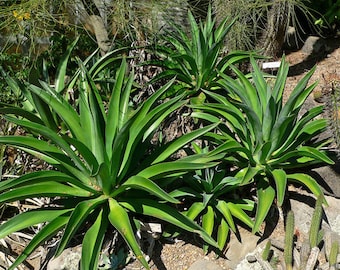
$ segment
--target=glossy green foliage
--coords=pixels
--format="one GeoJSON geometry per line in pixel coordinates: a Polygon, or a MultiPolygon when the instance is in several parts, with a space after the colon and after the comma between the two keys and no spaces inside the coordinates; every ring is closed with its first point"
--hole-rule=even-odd
{"type": "Polygon", "coordinates": [[[135,237],[136,229],[132,219],[137,216],[151,216],[168,222],[188,231],[198,233],[209,245],[218,246],[204,229],[173,207],[179,201],[164,190],[164,181],[170,177],[176,177],[187,172],[215,166],[217,157],[204,154],[191,156],[172,161],[170,157],[184,146],[217,126],[214,124],[189,133],[170,143],[160,146],[150,142],[162,121],[171,113],[185,104],[180,95],[163,102],[159,102],[162,95],[171,87],[173,80],[164,85],[138,107],[131,107],[130,94],[133,88],[133,71],[126,77],[128,70],[126,60],[119,56],[119,51],[113,51],[89,66],[90,61],[79,62],[79,68],[69,84],[65,83],[64,78],[68,57],[64,58],[57,75],[55,87],[42,80],[39,85],[23,84],[7,76],[7,81],[10,86],[24,95],[27,103],[24,107],[1,104],[0,111],[8,121],[15,123],[26,130],[26,136],[0,136],[0,143],[18,148],[36,156],[54,166],[55,170],[43,171],[29,173],[16,178],[0,182],[0,204],[41,196],[61,199],[49,208],[31,211],[20,214],[0,225],[0,238],[38,223],[45,224],[9,269],[14,269],[21,263],[42,243],[62,230],[62,236],[54,256],[60,255],[72,238],[85,223],[90,224],[84,235],[81,268],[91,270],[96,268],[103,240],[110,224],[118,231],[145,268],[149,268],[135,237]],[[100,83],[97,79],[114,61],[122,63],[115,73],[115,79],[108,83],[111,88],[112,93],[107,103],[103,101],[98,88],[100,83]],[[75,99],[70,99],[69,92],[74,92],[75,99]]]}
{"type": "MultiPolygon", "coordinates": [[[[220,250],[224,250],[230,230],[237,234],[237,228],[235,218],[250,228],[253,228],[254,223],[248,214],[254,210],[255,205],[253,201],[241,198],[236,199],[235,193],[240,186],[240,180],[234,177],[228,176],[228,172],[219,167],[209,168],[202,170],[198,170],[184,177],[184,184],[170,194],[177,198],[183,198],[188,205],[188,209],[184,212],[190,219],[195,220],[200,223],[207,233],[215,238],[218,243],[220,250]]],[[[206,244],[203,249],[207,251],[208,247],[206,244]]]]}
{"type": "Polygon", "coordinates": [[[192,113],[193,117],[203,119],[210,122],[215,122],[221,118],[226,122],[220,125],[220,133],[211,133],[209,138],[217,144],[214,153],[225,153],[225,160],[237,168],[235,175],[236,179],[240,179],[241,185],[255,184],[257,192],[257,208],[253,231],[257,232],[276,197],[278,205],[282,205],[288,182],[297,182],[305,186],[317,196],[322,195],[322,191],[315,179],[303,172],[304,167],[318,163],[334,164],[333,162],[321,149],[323,142],[312,142],[311,140],[328,126],[326,120],[318,117],[324,111],[322,106],[313,108],[302,114],[301,109],[306,99],[315,87],[315,83],[308,86],[308,82],[314,71],[313,67],[298,83],[285,102],[282,99],[288,72],[288,63],[283,59],[274,82],[261,71],[253,58],[251,62],[253,71],[249,75],[245,75],[235,67],[231,67],[237,78],[232,78],[222,74],[219,83],[223,91],[219,93],[205,90],[204,93],[216,101],[215,103],[207,103],[200,106],[192,106],[196,111],[192,113]]]}

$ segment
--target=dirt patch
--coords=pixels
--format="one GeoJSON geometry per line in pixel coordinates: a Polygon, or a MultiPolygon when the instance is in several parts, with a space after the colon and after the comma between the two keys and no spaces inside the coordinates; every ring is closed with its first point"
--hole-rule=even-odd
{"type": "Polygon", "coordinates": [[[303,76],[311,69],[316,65],[316,69],[310,81],[311,82],[319,81],[313,93],[319,94],[324,94],[330,89],[332,81],[340,81],[340,38],[335,39],[324,39],[323,41],[324,45],[317,51],[313,52],[309,55],[300,50],[293,52],[286,52],[286,60],[290,63],[289,76],[286,85],[286,94],[288,94],[296,85],[303,76]]]}

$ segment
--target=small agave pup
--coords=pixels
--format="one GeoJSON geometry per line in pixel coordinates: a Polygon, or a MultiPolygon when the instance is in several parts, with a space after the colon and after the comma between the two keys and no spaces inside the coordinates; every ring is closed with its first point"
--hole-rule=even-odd
{"type": "Polygon", "coordinates": [[[60,232],[63,232],[54,256],[60,255],[72,238],[86,222],[89,226],[84,235],[82,247],[81,269],[88,270],[96,269],[104,237],[111,224],[121,235],[145,268],[149,268],[135,237],[135,229],[132,219],[142,216],[150,216],[163,220],[190,232],[198,233],[209,245],[217,246],[216,242],[199,226],[170,205],[180,202],[160,188],[167,179],[192,170],[201,169],[216,165],[217,156],[195,155],[172,161],[167,159],[190,142],[218,125],[214,124],[185,135],[172,142],[159,147],[151,146],[151,138],[161,123],[170,113],[184,105],[181,95],[162,103],[158,102],[173,81],[167,83],[131,113],[130,103],[130,94],[133,83],[133,73],[126,79],[127,62],[123,59],[112,84],[112,94],[106,109],[93,78],[111,62],[110,55],[100,60],[88,71],[82,62],[74,78],[67,87],[76,90],[79,97],[72,107],[62,93],[66,87],[60,77],[65,73],[66,63],[60,64],[56,87],[50,87],[47,83],[41,82],[41,87],[29,84],[22,84],[11,78],[7,78],[9,85],[22,93],[31,107],[30,110],[1,103],[0,112],[7,120],[20,126],[27,131],[26,136],[0,136],[0,143],[18,148],[36,156],[54,166],[55,170],[32,172],[10,180],[0,181],[0,204],[36,197],[60,198],[53,205],[22,213],[0,224],[0,238],[42,222],[44,226],[32,239],[10,268],[14,269],[21,263],[40,245],[60,232]]]}
{"type": "Polygon", "coordinates": [[[251,59],[253,71],[248,77],[234,67],[232,68],[236,75],[236,79],[221,74],[222,78],[219,82],[223,94],[209,91],[203,91],[217,102],[207,103],[201,106],[193,106],[197,111],[192,113],[192,116],[214,122],[222,118],[226,121],[219,126],[220,133],[209,133],[211,140],[216,143],[216,149],[211,154],[225,153],[225,160],[237,168],[235,177],[240,179],[240,186],[254,183],[257,191],[257,208],[253,232],[258,231],[276,196],[278,205],[281,206],[284,200],[288,181],[296,182],[305,186],[317,196],[322,195],[322,191],[315,179],[303,172],[307,166],[319,163],[333,164],[333,162],[321,149],[325,142],[311,142],[311,139],[323,132],[327,125],[327,120],[317,117],[323,112],[323,105],[311,109],[300,116],[301,107],[317,83],[307,86],[315,68],[309,71],[298,83],[284,104],[283,95],[288,72],[288,65],[283,56],[282,62],[277,74],[275,83],[268,83],[264,75],[258,67],[254,59],[251,59]]]}
{"type": "MultiPolygon", "coordinates": [[[[237,198],[236,192],[240,187],[241,179],[231,176],[229,171],[222,169],[223,165],[221,163],[219,166],[198,170],[184,176],[182,185],[169,194],[177,198],[184,198],[188,208],[185,213],[190,219],[195,220],[203,227],[208,234],[215,238],[221,251],[225,248],[230,230],[237,234],[237,229],[235,219],[242,221],[248,228],[253,228],[254,222],[247,213],[252,212],[255,205],[253,201],[245,198],[237,198]]],[[[198,145],[193,143],[193,148],[199,153],[208,152],[207,148],[201,149],[198,145]]],[[[204,251],[208,252],[208,244],[203,244],[204,251]]]]}

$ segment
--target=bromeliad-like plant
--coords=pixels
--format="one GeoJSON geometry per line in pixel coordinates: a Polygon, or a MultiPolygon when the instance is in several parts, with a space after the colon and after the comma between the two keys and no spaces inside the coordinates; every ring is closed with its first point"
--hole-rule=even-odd
{"type": "Polygon", "coordinates": [[[276,196],[278,205],[281,206],[284,200],[288,181],[296,182],[305,186],[318,197],[323,194],[316,180],[309,175],[302,172],[304,167],[322,162],[333,165],[333,162],[321,149],[325,142],[310,142],[314,137],[322,132],[327,127],[327,120],[317,117],[323,112],[323,107],[319,106],[311,109],[300,116],[301,109],[306,99],[315,87],[316,83],[306,86],[315,69],[311,69],[299,82],[291,93],[287,101],[283,102],[283,93],[289,68],[287,62],[283,59],[275,80],[266,80],[266,76],[258,67],[254,59],[250,59],[254,71],[248,77],[235,67],[231,67],[236,75],[236,79],[221,74],[220,86],[224,90],[223,95],[205,90],[205,94],[215,99],[216,103],[209,103],[192,107],[200,110],[192,113],[193,117],[201,118],[215,123],[222,117],[226,123],[219,126],[220,133],[211,134],[211,141],[215,141],[217,145],[215,153],[225,153],[225,160],[237,168],[235,177],[242,179],[240,185],[246,185],[255,182],[257,193],[257,202],[255,222],[253,228],[254,232],[258,231],[276,196]]]}
{"type": "Polygon", "coordinates": [[[21,84],[8,77],[8,82],[22,91],[33,110],[27,110],[7,104],[1,104],[0,112],[9,121],[24,128],[27,132],[25,136],[0,136],[0,143],[21,149],[40,158],[53,166],[56,170],[38,171],[0,182],[0,204],[36,197],[50,197],[54,203],[43,208],[22,213],[0,224],[0,238],[33,225],[43,223],[43,227],[32,239],[23,252],[9,269],[13,269],[21,263],[41,244],[61,231],[62,235],[55,256],[60,255],[75,234],[81,230],[85,230],[82,245],[81,269],[96,269],[102,243],[110,224],[118,231],[145,268],[149,268],[135,237],[135,229],[133,219],[143,216],[150,216],[163,220],[190,232],[198,233],[207,243],[217,246],[214,240],[198,225],[170,205],[180,202],[162,189],[162,182],[169,178],[194,170],[215,166],[214,157],[203,155],[196,155],[172,161],[169,158],[182,147],[217,126],[214,124],[185,135],[170,143],[161,146],[151,145],[151,139],[162,121],[172,112],[185,104],[181,95],[159,103],[161,97],[171,85],[173,80],[163,86],[136,109],[130,107],[130,94],[133,82],[133,73],[126,79],[127,64],[124,58],[116,74],[116,78],[112,86],[112,94],[108,103],[103,102],[93,78],[99,71],[104,69],[107,62],[100,60],[88,71],[81,62],[79,70],[69,86],[76,92],[77,99],[73,107],[55,88],[41,81],[41,87],[29,84],[21,84]]]}
{"type": "Polygon", "coordinates": [[[229,18],[224,19],[217,27],[215,19],[212,16],[211,8],[209,8],[206,18],[206,21],[197,23],[191,12],[188,13],[188,19],[190,26],[190,34],[188,34],[185,28],[174,23],[170,23],[170,26],[163,37],[164,44],[158,44],[154,47],[152,52],[158,57],[158,60],[153,60],[146,63],[155,65],[165,69],[153,79],[152,82],[162,79],[176,76],[178,84],[173,86],[172,93],[184,90],[188,91],[187,96],[196,96],[202,93],[201,89],[213,89],[220,76],[219,72],[223,72],[227,71],[230,65],[237,63],[249,58],[250,53],[241,51],[230,52],[226,55],[223,53],[225,37],[235,21],[229,18]]]}

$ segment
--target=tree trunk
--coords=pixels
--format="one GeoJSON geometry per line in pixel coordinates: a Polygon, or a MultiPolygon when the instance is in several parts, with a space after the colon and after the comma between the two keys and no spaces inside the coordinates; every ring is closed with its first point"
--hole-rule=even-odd
{"type": "Polygon", "coordinates": [[[102,55],[104,55],[110,50],[111,44],[103,19],[100,16],[96,15],[90,15],[88,19],[87,23],[91,28],[96,38],[97,43],[102,55]]]}
{"type": "MultiPolygon", "coordinates": [[[[232,0],[213,0],[213,8],[216,18],[218,24],[227,18],[231,21],[235,18],[237,18],[229,32],[226,37],[225,45],[227,51],[240,50],[250,50],[254,49],[254,42],[258,30],[257,25],[257,17],[261,10],[258,8],[254,9],[255,4],[254,1],[246,0],[240,0],[236,1],[232,0]]],[[[268,0],[262,0],[258,2],[265,2],[268,0]]]]}
{"type": "Polygon", "coordinates": [[[74,19],[75,23],[79,22],[84,25],[86,29],[95,35],[98,46],[102,55],[104,55],[109,51],[110,47],[110,41],[107,26],[107,10],[104,12],[107,5],[107,1],[103,0],[94,0],[94,3],[99,12],[94,12],[90,10],[88,11],[85,6],[82,0],[77,0],[69,5],[71,10],[74,15],[74,19]],[[99,15],[94,15],[97,13],[99,15]],[[104,17],[101,16],[102,13],[104,17]]]}
{"type": "Polygon", "coordinates": [[[267,21],[266,26],[263,30],[263,33],[257,43],[256,48],[260,50],[263,55],[275,58],[281,54],[282,46],[283,45],[288,25],[288,13],[289,7],[288,1],[277,0],[273,0],[273,3],[269,10],[267,14],[267,21]]]}

